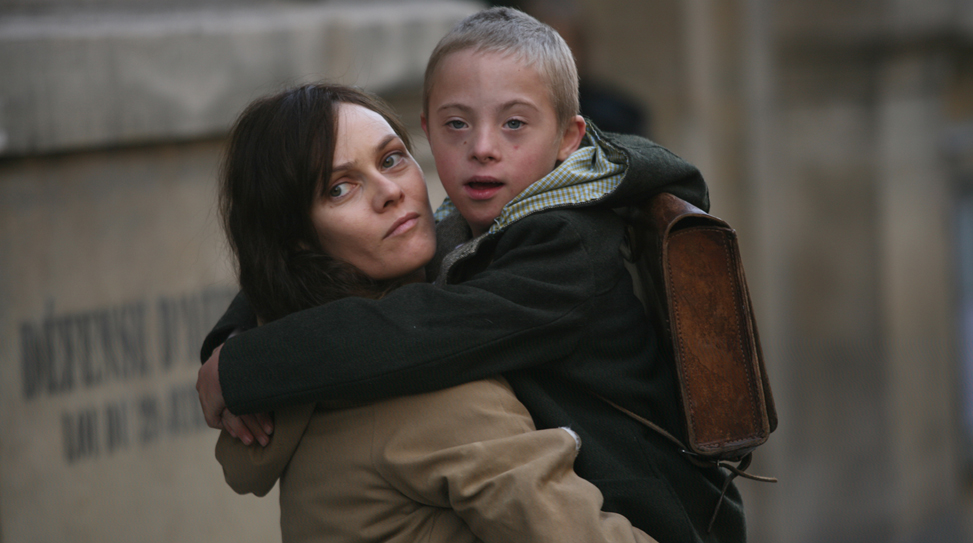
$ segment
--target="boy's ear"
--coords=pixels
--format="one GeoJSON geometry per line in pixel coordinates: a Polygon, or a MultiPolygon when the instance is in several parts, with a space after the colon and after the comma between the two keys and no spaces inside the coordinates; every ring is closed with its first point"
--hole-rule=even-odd
{"type": "Polygon", "coordinates": [[[428,141],[429,135],[427,125],[427,120],[426,116],[424,112],[420,112],[420,121],[421,127],[428,141]]]}
{"type": "Polygon", "coordinates": [[[560,145],[557,159],[559,162],[563,161],[572,153],[578,149],[583,138],[586,132],[586,124],[584,119],[581,115],[576,115],[570,120],[565,128],[560,145]]]}

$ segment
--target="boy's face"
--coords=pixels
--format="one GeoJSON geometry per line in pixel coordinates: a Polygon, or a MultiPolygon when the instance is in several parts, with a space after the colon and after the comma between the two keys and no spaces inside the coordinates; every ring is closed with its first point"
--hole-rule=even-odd
{"type": "Polygon", "coordinates": [[[463,50],[446,56],[437,67],[428,97],[427,112],[422,119],[422,125],[431,146],[440,179],[451,200],[470,225],[475,236],[487,231],[504,206],[527,187],[553,170],[556,165],[577,149],[585,130],[584,120],[578,115],[560,129],[545,79],[532,67],[526,66],[512,56],[463,50]]]}

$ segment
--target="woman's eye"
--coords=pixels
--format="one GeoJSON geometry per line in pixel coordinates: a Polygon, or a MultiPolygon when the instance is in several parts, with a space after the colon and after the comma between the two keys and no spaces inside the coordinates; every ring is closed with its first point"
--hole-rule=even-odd
{"type": "Polygon", "coordinates": [[[506,122],[506,126],[511,129],[518,129],[523,127],[525,123],[521,120],[517,119],[511,119],[506,122]]]}
{"type": "Polygon", "coordinates": [[[403,158],[400,153],[393,153],[384,158],[382,162],[382,167],[386,169],[390,168],[394,166],[400,162],[403,158]]]}
{"type": "Polygon", "coordinates": [[[350,187],[348,183],[339,183],[334,185],[329,189],[328,193],[328,197],[333,198],[338,198],[343,196],[350,191],[350,187]]]}

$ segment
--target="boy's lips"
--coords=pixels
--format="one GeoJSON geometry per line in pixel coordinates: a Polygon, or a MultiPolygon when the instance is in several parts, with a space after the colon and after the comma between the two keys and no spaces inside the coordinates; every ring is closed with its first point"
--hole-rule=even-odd
{"type": "Polygon", "coordinates": [[[468,196],[474,200],[486,200],[491,198],[504,187],[504,183],[492,177],[473,177],[464,184],[464,188],[468,196]]]}
{"type": "Polygon", "coordinates": [[[416,225],[419,218],[419,214],[415,212],[410,212],[397,219],[389,229],[383,239],[397,235],[406,231],[416,225]]]}

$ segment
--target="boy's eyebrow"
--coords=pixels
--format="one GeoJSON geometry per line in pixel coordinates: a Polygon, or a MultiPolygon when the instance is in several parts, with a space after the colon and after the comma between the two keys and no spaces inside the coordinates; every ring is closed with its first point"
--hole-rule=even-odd
{"type": "Polygon", "coordinates": [[[521,105],[529,107],[535,109],[540,109],[534,102],[528,100],[520,99],[513,99],[501,105],[501,110],[505,110],[515,106],[521,105]]]}
{"type": "MultiPolygon", "coordinates": [[[[533,109],[541,109],[534,102],[525,99],[515,98],[500,105],[498,110],[502,111],[518,105],[521,105],[529,107],[533,109]]],[[[473,107],[458,103],[448,103],[442,105],[435,110],[438,112],[447,109],[454,108],[466,112],[472,111],[473,107]]]]}
{"type": "Polygon", "coordinates": [[[440,111],[447,109],[458,109],[462,111],[469,111],[473,108],[459,103],[448,103],[442,105],[435,110],[440,111]]]}
{"type": "MultiPolygon", "coordinates": [[[[388,135],[380,141],[381,142],[374,147],[375,154],[379,153],[387,147],[393,140],[399,139],[398,135],[393,133],[388,135]]],[[[332,176],[336,173],[351,169],[355,166],[356,162],[357,161],[353,160],[334,166],[332,169],[332,176]]]]}

